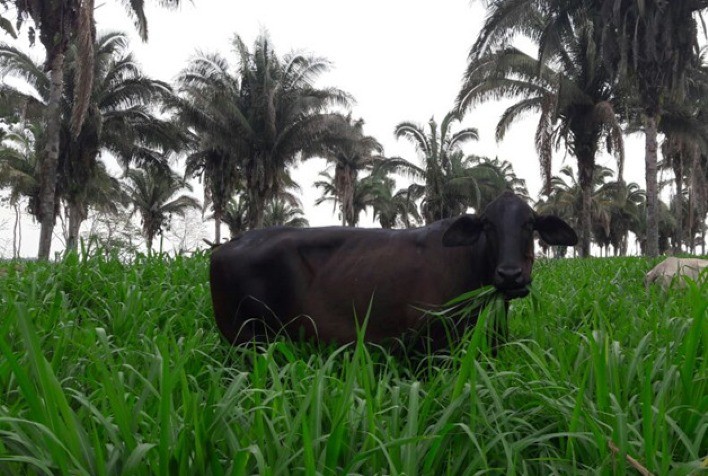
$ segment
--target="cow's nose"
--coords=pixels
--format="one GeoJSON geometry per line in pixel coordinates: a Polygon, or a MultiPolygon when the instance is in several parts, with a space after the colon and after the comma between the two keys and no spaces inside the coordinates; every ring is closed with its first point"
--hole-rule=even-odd
{"type": "Polygon", "coordinates": [[[498,277],[502,282],[509,283],[513,282],[519,284],[522,279],[522,269],[519,267],[505,266],[503,267],[498,267],[496,271],[498,277]]]}

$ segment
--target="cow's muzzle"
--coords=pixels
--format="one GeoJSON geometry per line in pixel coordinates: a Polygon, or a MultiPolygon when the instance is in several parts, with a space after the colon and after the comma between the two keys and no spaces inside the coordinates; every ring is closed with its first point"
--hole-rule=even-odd
{"type": "Polygon", "coordinates": [[[495,270],[494,283],[495,287],[504,293],[505,297],[508,299],[523,297],[529,294],[530,279],[525,277],[521,267],[509,266],[500,266],[495,270]]]}

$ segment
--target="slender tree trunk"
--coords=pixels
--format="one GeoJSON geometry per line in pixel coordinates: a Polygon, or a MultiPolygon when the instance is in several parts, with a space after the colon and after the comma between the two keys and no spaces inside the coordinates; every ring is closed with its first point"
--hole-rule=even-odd
{"type": "Polygon", "coordinates": [[[148,255],[151,254],[152,250],[153,241],[153,237],[152,235],[148,235],[146,238],[147,253],[148,255]]]}
{"type": "Polygon", "coordinates": [[[657,168],[657,138],[658,132],[657,127],[658,117],[658,113],[648,114],[645,118],[645,138],[646,142],[645,159],[646,184],[647,200],[647,234],[646,238],[647,242],[646,249],[647,256],[652,257],[659,256],[658,210],[658,191],[657,168]]]}
{"type": "Polygon", "coordinates": [[[693,230],[694,228],[693,222],[694,208],[694,196],[693,192],[689,190],[688,215],[688,238],[689,242],[688,245],[690,249],[692,254],[695,254],[695,242],[693,230]]]}
{"type": "Polygon", "coordinates": [[[591,217],[592,195],[592,178],[594,166],[594,157],[591,159],[586,158],[582,159],[578,157],[579,173],[579,181],[582,192],[581,219],[581,257],[590,257],[591,233],[591,217]]]}
{"type": "Polygon", "coordinates": [[[221,242],[221,213],[216,213],[214,214],[215,226],[215,244],[220,244],[221,242]]]}
{"type": "Polygon", "coordinates": [[[349,207],[348,205],[349,201],[347,192],[343,192],[340,200],[341,204],[340,204],[342,219],[342,226],[352,226],[349,213],[349,207]]]}
{"type": "Polygon", "coordinates": [[[40,221],[41,225],[38,258],[44,260],[49,258],[55,218],[54,214],[58,159],[60,140],[61,108],[61,97],[63,89],[63,76],[64,52],[58,52],[51,61],[50,92],[46,115],[46,133],[47,141],[43,153],[40,169],[40,186],[39,195],[40,221]]]}
{"type": "Polygon", "coordinates": [[[265,206],[263,202],[259,201],[254,204],[254,210],[255,214],[253,218],[253,222],[250,229],[258,229],[263,228],[264,224],[265,206]]]}
{"type": "Polygon", "coordinates": [[[691,241],[692,253],[695,254],[697,245],[695,238],[699,233],[704,232],[705,222],[705,216],[702,214],[705,209],[705,203],[700,201],[703,194],[698,191],[702,189],[699,178],[704,172],[700,164],[701,154],[697,146],[694,146],[691,150],[692,157],[691,158],[690,174],[691,178],[689,186],[689,212],[688,216],[689,224],[689,233],[691,241]],[[699,217],[700,228],[695,229],[696,225],[694,222],[696,212],[699,217]],[[698,207],[696,207],[696,197],[698,197],[698,207]]]}
{"type": "MultiPolygon", "coordinates": [[[[675,178],[676,191],[675,198],[676,214],[677,220],[675,232],[675,237],[676,241],[674,250],[677,254],[681,252],[684,234],[683,209],[683,154],[680,152],[674,155],[672,162],[675,178]]],[[[689,209],[690,207],[690,199],[689,201],[689,209]]]]}
{"type": "Polygon", "coordinates": [[[19,203],[14,203],[13,206],[15,213],[15,221],[13,231],[13,258],[17,259],[20,255],[21,237],[21,230],[20,219],[21,215],[19,203]]]}
{"type": "Polygon", "coordinates": [[[80,227],[85,218],[82,208],[80,204],[68,203],[69,213],[69,229],[66,247],[66,251],[76,251],[78,246],[79,233],[80,227]]]}
{"type": "Polygon", "coordinates": [[[249,206],[249,229],[259,229],[263,227],[264,219],[264,204],[259,200],[254,200],[249,206]]]}
{"type": "Polygon", "coordinates": [[[248,226],[250,230],[262,228],[264,221],[264,214],[266,199],[266,193],[260,190],[259,187],[258,182],[254,179],[251,184],[247,184],[248,194],[248,205],[247,216],[248,226]]]}
{"type": "Polygon", "coordinates": [[[437,220],[442,219],[444,214],[442,209],[444,205],[441,193],[442,188],[440,184],[440,176],[441,172],[433,157],[429,157],[425,160],[427,161],[425,176],[425,190],[424,195],[425,199],[425,208],[423,212],[425,224],[429,225],[437,220]]]}
{"type": "Polygon", "coordinates": [[[354,183],[356,180],[356,174],[350,167],[345,166],[341,180],[343,181],[342,200],[343,225],[354,226],[357,221],[354,215],[354,183]]]}

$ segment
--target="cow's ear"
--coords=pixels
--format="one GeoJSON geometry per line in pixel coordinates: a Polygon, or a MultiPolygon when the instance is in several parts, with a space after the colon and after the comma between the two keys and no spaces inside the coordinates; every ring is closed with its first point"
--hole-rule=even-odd
{"type": "Polygon", "coordinates": [[[534,228],[538,231],[541,238],[550,245],[563,246],[573,246],[577,244],[578,240],[576,232],[562,219],[554,215],[536,215],[534,222],[534,228]]]}
{"type": "Polygon", "coordinates": [[[443,236],[442,242],[445,247],[466,246],[474,244],[478,239],[483,228],[482,220],[473,215],[464,215],[455,220],[446,231],[443,236]]]}

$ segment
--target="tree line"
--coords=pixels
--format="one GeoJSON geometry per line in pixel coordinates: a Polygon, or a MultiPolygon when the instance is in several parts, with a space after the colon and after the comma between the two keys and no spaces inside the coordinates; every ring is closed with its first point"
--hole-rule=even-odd
{"type": "MultiPolygon", "coordinates": [[[[696,14],[705,9],[701,1],[626,1],[499,0],[488,2],[488,18],[471,52],[455,106],[439,123],[433,117],[425,126],[407,120],[395,126],[395,137],[413,142],[422,161],[386,156],[379,140],[364,133],[364,121],[347,113],[354,98],[338,88],[317,86],[317,78],[331,66],[326,58],[294,52],[279,56],[265,32],[250,47],[238,36],[233,37],[234,57],[202,52],[190,60],[172,85],[146,76],[129,50],[126,35],[117,31],[98,35],[86,2],[78,1],[70,21],[57,26],[42,16],[51,14],[32,2],[18,4],[18,27],[28,18],[39,28],[47,59],[38,65],[24,51],[6,45],[0,46],[0,66],[4,77],[21,78],[21,84],[3,81],[0,91],[0,116],[5,124],[0,151],[0,184],[10,189],[10,202],[19,217],[20,200],[42,225],[39,258],[47,258],[53,225],[62,212],[68,222],[67,249],[76,249],[81,224],[92,209],[115,214],[121,209],[139,214],[147,247],[169,225],[170,217],[191,208],[208,209],[215,224],[215,242],[221,242],[221,223],[227,224],[232,237],[248,229],[274,225],[306,226],[290,167],[317,156],[329,163],[315,184],[322,194],[317,203],[332,202],[344,226],[356,226],[362,211],[371,210],[382,227],[408,227],[481,209],[504,189],[529,197],[525,185],[507,161],[464,154],[462,145],[478,139],[477,129],[459,126],[466,112],[481,102],[506,97],[518,100],[501,115],[496,134],[499,141],[518,117],[534,112],[539,119],[535,137],[545,187],[536,207],[559,214],[581,229],[580,255],[588,256],[591,242],[624,255],[630,230],[646,254],[705,243],[705,219],[708,212],[708,169],[705,112],[706,67],[697,45],[696,14]],[[646,133],[647,190],[623,181],[624,134],[640,130],[646,133]],[[669,206],[660,201],[656,169],[663,166],[673,171],[676,192],[669,206]],[[563,146],[577,161],[577,176],[569,167],[551,177],[553,151],[563,146]],[[601,147],[617,156],[617,174],[594,163],[601,147]],[[99,157],[107,152],[115,156],[123,170],[122,177],[111,177],[99,157]],[[198,178],[204,186],[203,203],[188,194],[190,178],[198,178]],[[520,34],[536,42],[536,56],[514,47],[520,34]],[[172,169],[178,155],[187,162],[184,176],[172,169]],[[401,175],[414,182],[398,189],[401,175]],[[664,134],[662,145],[657,145],[657,132],[664,134]],[[664,160],[656,162],[660,146],[664,160]]],[[[139,32],[146,39],[142,5],[132,3],[139,32]]],[[[16,32],[4,18],[0,24],[10,35],[16,32]]]]}

